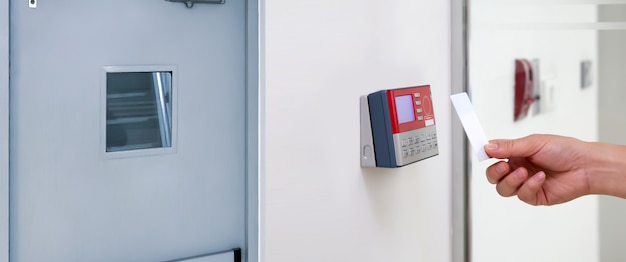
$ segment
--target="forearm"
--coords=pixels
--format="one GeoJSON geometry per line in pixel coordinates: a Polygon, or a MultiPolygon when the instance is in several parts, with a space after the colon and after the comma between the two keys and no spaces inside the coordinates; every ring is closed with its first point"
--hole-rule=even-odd
{"type": "Polygon", "coordinates": [[[588,151],[587,160],[585,164],[590,193],[608,195],[624,198],[626,198],[626,146],[615,145],[603,143],[590,143],[590,150],[588,151]]]}

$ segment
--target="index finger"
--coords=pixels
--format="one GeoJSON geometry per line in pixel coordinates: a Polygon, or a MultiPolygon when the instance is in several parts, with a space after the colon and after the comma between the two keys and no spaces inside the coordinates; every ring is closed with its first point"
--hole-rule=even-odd
{"type": "Polygon", "coordinates": [[[492,184],[496,184],[502,180],[504,176],[505,176],[509,173],[511,169],[509,164],[505,161],[501,161],[492,165],[487,168],[486,173],[488,181],[492,184]]]}

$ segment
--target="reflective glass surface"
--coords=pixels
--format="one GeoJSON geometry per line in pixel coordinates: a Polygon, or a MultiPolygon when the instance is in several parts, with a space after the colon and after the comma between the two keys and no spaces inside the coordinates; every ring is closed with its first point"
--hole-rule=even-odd
{"type": "Polygon", "coordinates": [[[106,152],[114,152],[143,149],[171,147],[172,113],[172,72],[108,72],[106,78],[106,152]]]}

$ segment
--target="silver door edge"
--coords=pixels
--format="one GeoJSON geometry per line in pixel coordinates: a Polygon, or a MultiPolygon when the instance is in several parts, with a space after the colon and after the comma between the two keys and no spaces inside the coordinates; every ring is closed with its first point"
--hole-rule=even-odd
{"type": "Polygon", "coordinates": [[[0,36],[0,52],[0,157],[0,249],[0,261],[9,261],[9,37],[4,37],[9,35],[9,0],[0,0],[0,36]]]}
{"type": "Polygon", "coordinates": [[[247,0],[246,13],[246,88],[247,95],[246,107],[246,145],[247,149],[246,188],[246,246],[243,250],[243,261],[264,261],[263,257],[264,243],[263,220],[264,192],[263,152],[264,100],[264,88],[262,79],[264,75],[262,72],[263,68],[260,64],[263,60],[262,43],[262,38],[259,33],[263,25],[260,12],[264,0],[247,0]]]}
{"type": "MultiPolygon", "coordinates": [[[[452,246],[452,256],[451,261],[456,262],[465,262],[471,260],[471,256],[469,198],[469,164],[468,143],[461,125],[452,111],[451,114],[451,142],[452,146],[451,173],[451,188],[452,238],[451,242],[452,246]]],[[[469,0],[451,0],[451,94],[468,91],[468,76],[467,65],[468,29],[467,25],[468,5],[469,0]]]]}

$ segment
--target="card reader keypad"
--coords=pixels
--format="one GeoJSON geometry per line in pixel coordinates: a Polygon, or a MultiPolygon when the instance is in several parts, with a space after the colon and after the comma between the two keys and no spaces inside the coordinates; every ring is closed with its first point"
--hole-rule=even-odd
{"type": "Polygon", "coordinates": [[[427,158],[438,154],[438,146],[436,130],[435,126],[432,126],[394,135],[394,140],[396,140],[396,154],[401,157],[397,158],[398,165],[401,166],[427,158]]]}
{"type": "Polygon", "coordinates": [[[402,141],[402,146],[403,152],[402,156],[406,158],[407,157],[415,155],[419,153],[428,151],[437,148],[438,146],[436,138],[436,132],[429,132],[429,133],[404,139],[402,141]]]}

